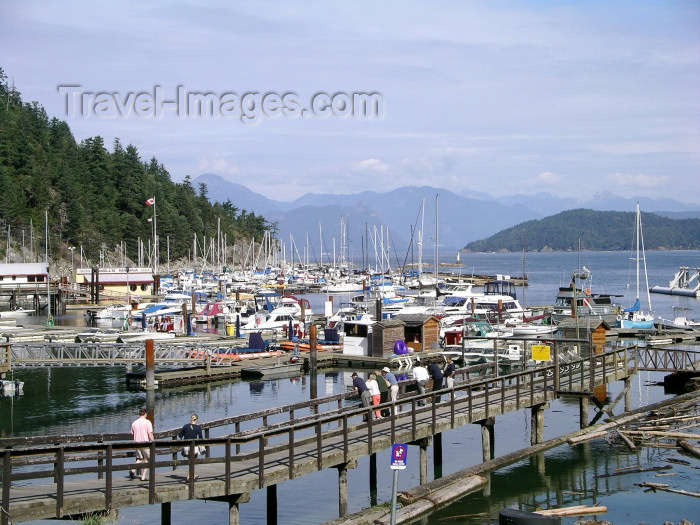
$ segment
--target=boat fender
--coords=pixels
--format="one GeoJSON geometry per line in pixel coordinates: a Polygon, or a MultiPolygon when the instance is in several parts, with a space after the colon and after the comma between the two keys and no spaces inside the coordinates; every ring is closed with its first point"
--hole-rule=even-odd
{"type": "Polygon", "coordinates": [[[622,319],[622,315],[617,315],[617,321],[621,321],[622,319]]]}

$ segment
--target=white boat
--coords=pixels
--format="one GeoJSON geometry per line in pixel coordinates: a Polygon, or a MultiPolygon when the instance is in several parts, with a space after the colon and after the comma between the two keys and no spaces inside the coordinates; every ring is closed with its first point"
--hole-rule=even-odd
{"type": "Polygon", "coordinates": [[[116,342],[117,340],[123,332],[118,329],[111,328],[103,330],[99,328],[89,328],[89,329],[76,335],[75,342],[116,342]]]}
{"type": "Polygon", "coordinates": [[[174,332],[157,332],[145,330],[135,330],[128,332],[124,332],[117,337],[116,342],[127,343],[140,342],[148,340],[161,340],[174,339],[176,336],[174,332]]]}
{"type": "Polygon", "coordinates": [[[25,309],[21,307],[16,307],[13,309],[8,311],[4,311],[0,312],[0,318],[5,319],[18,318],[22,318],[28,316],[34,315],[35,310],[31,309],[25,309]]]}
{"type": "Polygon", "coordinates": [[[312,309],[307,299],[298,299],[292,296],[283,296],[277,306],[273,306],[271,310],[262,310],[255,313],[241,329],[244,332],[265,331],[282,332],[289,331],[290,325],[295,336],[302,337],[306,330],[306,326],[312,322],[312,309]]]}
{"type": "Polygon", "coordinates": [[[24,382],[17,380],[10,380],[0,379],[0,394],[5,396],[22,395],[23,391],[24,382]]]}
{"type": "Polygon", "coordinates": [[[126,319],[127,315],[131,311],[131,307],[123,304],[112,304],[100,310],[93,310],[87,309],[85,315],[91,317],[97,320],[122,320],[126,319]]]}
{"type": "Polygon", "coordinates": [[[651,311],[651,301],[648,280],[642,228],[641,215],[639,204],[637,202],[635,220],[635,239],[636,257],[634,258],[636,265],[636,299],[633,306],[624,310],[625,313],[619,321],[619,328],[640,330],[641,329],[653,329],[655,317],[651,311]],[[645,281],[645,288],[647,297],[648,311],[646,313],[641,310],[640,297],[640,261],[643,262],[643,266],[645,281]]]}

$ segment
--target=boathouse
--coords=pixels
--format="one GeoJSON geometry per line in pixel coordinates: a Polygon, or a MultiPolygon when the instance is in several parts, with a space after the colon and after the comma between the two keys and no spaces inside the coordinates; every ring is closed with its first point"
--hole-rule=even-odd
{"type": "Polygon", "coordinates": [[[424,314],[397,314],[394,318],[405,322],[404,333],[404,338],[408,347],[413,349],[414,352],[433,350],[437,349],[439,345],[439,319],[433,316],[424,314]]]}
{"type": "Polygon", "coordinates": [[[398,314],[391,318],[383,320],[373,324],[370,345],[370,356],[387,358],[394,354],[394,346],[397,340],[405,341],[407,347],[411,348],[413,352],[436,349],[439,344],[439,320],[433,316],[421,314],[398,314]]]}
{"type": "Polygon", "coordinates": [[[76,270],[76,283],[90,287],[93,283],[93,279],[99,287],[100,293],[107,295],[113,294],[118,295],[127,295],[135,297],[144,297],[153,295],[154,277],[151,268],[80,268],[76,270]]]}
{"type": "Polygon", "coordinates": [[[47,263],[9,263],[7,264],[0,264],[0,288],[4,291],[15,291],[25,293],[40,289],[45,289],[49,276],[49,269],[47,263]]]}
{"type": "Polygon", "coordinates": [[[401,320],[394,318],[381,320],[373,324],[370,336],[370,355],[374,357],[389,358],[394,352],[394,345],[397,340],[404,340],[404,331],[405,323],[401,320]]]}
{"type": "Polygon", "coordinates": [[[566,318],[557,325],[557,330],[564,338],[571,339],[588,339],[591,344],[592,353],[603,353],[606,340],[606,332],[611,328],[604,320],[587,318],[585,320],[572,318],[566,318]]]}

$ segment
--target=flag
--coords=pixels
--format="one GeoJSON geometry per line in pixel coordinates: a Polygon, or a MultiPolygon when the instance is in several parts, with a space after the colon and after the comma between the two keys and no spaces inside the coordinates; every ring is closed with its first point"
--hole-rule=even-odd
{"type": "Polygon", "coordinates": [[[147,220],[148,222],[152,222],[153,218],[151,217],[150,216],[147,220]]]}
{"type": "Polygon", "coordinates": [[[145,201],[145,205],[147,206],[154,205],[155,203],[155,197],[151,197],[153,198],[150,198],[145,201]]]}

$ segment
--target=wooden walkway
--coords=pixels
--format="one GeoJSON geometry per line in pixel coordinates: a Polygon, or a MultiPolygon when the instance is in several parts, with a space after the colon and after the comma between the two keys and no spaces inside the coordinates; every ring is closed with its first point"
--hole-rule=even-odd
{"type": "MultiPolygon", "coordinates": [[[[206,424],[205,439],[196,443],[209,447],[205,458],[181,458],[177,453],[184,442],[172,440],[178,429],[157,433],[155,442],[150,444],[151,458],[148,481],[128,480],[128,470],[135,467],[130,436],[114,435],[32,437],[0,440],[0,454],[2,458],[2,524],[63,517],[126,507],[194,499],[216,499],[235,504],[246,501],[250,492],[326,468],[348,468],[355,460],[388,448],[394,443],[414,443],[459,426],[481,422],[507,412],[541,406],[562,395],[591,392],[596,385],[628,378],[639,366],[639,352],[632,346],[561,365],[557,363],[499,377],[466,378],[450,390],[429,393],[424,396],[405,395],[391,406],[395,415],[385,419],[362,421],[372,410],[348,405],[349,393],[222,420],[206,424]],[[214,428],[225,437],[209,438],[209,432],[214,428]],[[186,475],[199,475],[194,483],[185,483],[186,475]],[[429,401],[425,407],[417,404],[422,400],[429,401]]],[[[687,359],[697,360],[697,353],[687,359]]]]}

